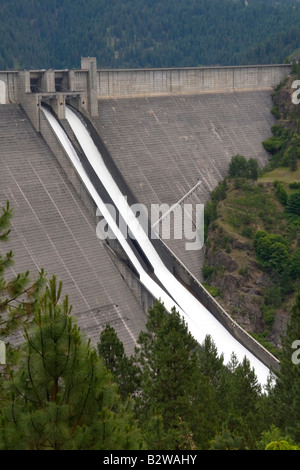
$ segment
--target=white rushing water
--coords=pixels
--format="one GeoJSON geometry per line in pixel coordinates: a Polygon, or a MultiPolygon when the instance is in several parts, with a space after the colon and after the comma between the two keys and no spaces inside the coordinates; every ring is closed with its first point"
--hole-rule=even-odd
{"type": "Polygon", "coordinates": [[[116,206],[153,267],[155,275],[170,294],[169,296],[145,271],[119,228],[91,182],[82,166],[77,154],[67,136],[51,112],[43,107],[43,111],[77,171],[89,191],[97,206],[138,272],[142,283],[152,294],[156,298],[161,300],[169,312],[174,305],[184,319],[192,335],[201,345],[207,335],[211,336],[220,354],[224,354],[224,362],[228,364],[233,351],[240,363],[246,355],[254,369],[258,380],[261,385],[266,385],[270,370],[231,335],[203,305],[180,283],[166,267],[161,260],[152,243],[138,225],[137,220],[104,163],[102,158],[88,131],[78,117],[70,108],[66,107],[66,117],[87,158],[116,206]]]}

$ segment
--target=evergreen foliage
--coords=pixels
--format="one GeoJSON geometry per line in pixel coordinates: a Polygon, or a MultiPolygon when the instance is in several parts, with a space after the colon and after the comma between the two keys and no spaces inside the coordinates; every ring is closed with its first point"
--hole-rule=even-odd
{"type": "Polygon", "coordinates": [[[290,258],[289,254],[288,245],[285,239],[280,235],[269,234],[264,231],[258,231],[255,235],[254,242],[254,246],[257,256],[261,263],[261,267],[268,269],[277,273],[281,273],[284,269],[290,258]]]}
{"type": "Polygon", "coordinates": [[[132,412],[122,404],[111,375],[106,369],[102,361],[89,344],[84,342],[80,331],[70,315],[71,311],[67,298],[60,300],[62,284],[53,277],[48,283],[45,291],[38,301],[32,325],[25,329],[25,343],[22,348],[21,359],[6,386],[6,398],[2,401],[0,418],[1,424],[0,449],[49,450],[64,450],[139,449],[142,445],[132,412]]]}
{"type": "Polygon", "coordinates": [[[139,348],[136,349],[136,361],[141,370],[141,390],[136,400],[136,406],[140,424],[145,433],[148,446],[153,449],[166,448],[180,449],[191,448],[195,445],[205,447],[211,431],[212,423],[209,419],[209,413],[213,419],[213,402],[211,398],[212,391],[205,377],[200,373],[198,365],[199,346],[189,332],[184,321],[174,308],[170,314],[166,313],[163,304],[157,302],[149,311],[145,332],[141,332],[138,341],[139,348]],[[149,423],[153,422],[153,415],[161,420],[161,435],[148,432],[149,423]]]}
{"type": "Polygon", "coordinates": [[[295,297],[294,303],[291,310],[291,314],[282,343],[282,350],[280,368],[275,387],[271,394],[272,399],[274,404],[273,408],[277,425],[283,432],[292,437],[296,442],[300,442],[300,422],[299,418],[300,408],[299,398],[300,382],[299,351],[300,327],[300,290],[295,297]]]}
{"type": "MultiPolygon", "coordinates": [[[[144,440],[152,450],[217,449],[254,449],[262,431],[268,430],[268,405],[249,363],[245,358],[241,365],[233,354],[229,365],[224,364],[223,355],[219,356],[217,349],[211,337],[207,336],[200,348],[188,331],[184,322],[174,308],[169,314],[160,302],[156,302],[149,312],[145,331],[140,334],[134,358],[136,364],[140,369],[140,381],[133,396],[135,404],[134,408],[144,440]]],[[[111,338],[112,344],[116,344],[116,337],[110,333],[106,338],[111,338]]]]}
{"type": "Polygon", "coordinates": [[[134,362],[133,357],[128,357],[125,353],[123,344],[119,339],[114,329],[110,325],[106,325],[105,329],[101,333],[98,345],[98,355],[103,358],[106,368],[112,373],[114,380],[118,386],[118,391],[124,400],[135,393],[139,386],[140,380],[140,371],[134,362]]]}
{"type": "Polygon", "coordinates": [[[288,199],[287,207],[287,211],[292,214],[299,216],[300,216],[300,191],[295,191],[297,192],[292,193],[288,199]]]}
{"type": "Polygon", "coordinates": [[[119,68],[128,67],[177,67],[207,65],[229,65],[283,63],[293,50],[299,47],[300,37],[299,25],[300,17],[300,8],[297,0],[226,0],[175,0],[171,2],[163,0],[87,0],[83,2],[78,0],[21,0],[0,1],[0,17],[5,18],[0,27],[1,38],[0,69],[73,68],[80,67],[80,56],[96,56],[99,67],[119,68]]]}
{"type": "Polygon", "coordinates": [[[246,179],[257,180],[259,172],[259,168],[257,160],[251,157],[248,161],[243,155],[238,155],[233,156],[229,165],[228,173],[229,177],[234,178],[242,178],[246,179]]]}
{"type": "MultiPolygon", "coordinates": [[[[44,284],[45,279],[43,269],[35,281],[30,283],[29,272],[21,273],[14,276],[10,273],[10,278],[8,279],[7,271],[14,265],[14,256],[12,251],[8,251],[4,256],[0,255],[0,336],[7,336],[13,331],[19,327],[22,322],[25,323],[28,319],[33,311],[36,300],[44,284]]],[[[8,202],[2,209],[2,213],[0,217],[0,241],[5,242],[9,241],[10,227],[13,212],[8,202]]]]}
{"type": "MultiPolygon", "coordinates": [[[[4,341],[6,350],[7,364],[4,369],[3,374],[8,374],[10,369],[14,364],[17,359],[17,351],[11,348],[9,342],[9,336],[15,331],[30,321],[40,294],[46,281],[44,272],[42,269],[35,280],[30,280],[29,271],[15,275],[11,269],[14,264],[14,255],[11,250],[0,256],[0,340],[4,341]]],[[[0,243],[6,244],[9,240],[11,220],[13,215],[13,211],[10,207],[9,202],[1,207],[0,224],[0,243]]],[[[2,384],[0,380],[0,392],[2,384]]],[[[2,375],[0,370],[0,379],[2,375]]]]}

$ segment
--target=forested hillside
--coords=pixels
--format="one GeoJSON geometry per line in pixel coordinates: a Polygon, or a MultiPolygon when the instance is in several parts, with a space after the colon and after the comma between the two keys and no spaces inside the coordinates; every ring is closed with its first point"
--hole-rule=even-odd
{"type": "Polygon", "coordinates": [[[212,193],[210,202],[206,206],[207,247],[206,262],[203,272],[207,286],[229,313],[246,329],[252,332],[262,341],[266,340],[273,344],[272,352],[276,355],[280,355],[281,341],[295,294],[300,287],[300,160],[300,106],[292,102],[293,85],[300,77],[300,65],[293,64],[292,75],[279,85],[273,94],[273,105],[272,112],[278,121],[271,127],[272,136],[261,143],[270,155],[268,164],[259,172],[256,160],[248,160],[242,155],[233,155],[229,168],[228,175],[212,193]]]}
{"type": "Polygon", "coordinates": [[[293,50],[298,49],[300,42],[300,3],[295,0],[121,0],[21,0],[0,0],[0,35],[1,39],[0,54],[0,69],[67,68],[79,68],[81,56],[96,56],[99,67],[167,67],[213,65],[228,65],[282,63],[293,50]]]}

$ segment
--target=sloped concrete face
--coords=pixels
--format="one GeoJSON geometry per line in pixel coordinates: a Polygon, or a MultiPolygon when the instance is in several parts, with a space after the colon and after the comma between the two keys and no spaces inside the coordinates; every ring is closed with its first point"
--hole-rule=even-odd
{"type": "MultiPolygon", "coordinates": [[[[220,92],[192,95],[179,94],[175,96],[104,99],[99,100],[99,117],[93,119],[94,124],[126,181],[139,202],[145,204],[150,214],[152,204],[166,204],[171,206],[179,201],[201,179],[201,183],[184,203],[205,204],[209,198],[210,193],[225,176],[232,156],[239,153],[248,158],[256,158],[261,166],[265,165],[268,159],[261,142],[270,136],[274,119],[270,112],[272,106],[271,95],[272,89],[256,91],[220,92]]],[[[197,278],[201,280],[201,268],[203,260],[203,250],[187,252],[184,241],[170,239],[165,242],[178,257],[197,278]]]]}
{"type": "MultiPolygon", "coordinates": [[[[132,352],[137,336],[144,327],[146,314],[119,272],[106,247],[96,236],[96,218],[89,213],[75,191],[55,157],[40,135],[35,132],[24,111],[18,105],[7,105],[0,108],[0,206],[9,200],[14,213],[11,230],[10,241],[6,244],[0,244],[1,253],[13,250],[15,258],[15,264],[8,276],[29,270],[32,279],[42,267],[50,278],[54,273],[58,280],[63,280],[63,293],[69,295],[69,300],[73,307],[72,313],[81,329],[92,341],[95,346],[98,341],[100,333],[108,322],[114,327],[127,352],[132,352]]],[[[12,340],[18,343],[23,337],[19,333],[12,340]]]]}

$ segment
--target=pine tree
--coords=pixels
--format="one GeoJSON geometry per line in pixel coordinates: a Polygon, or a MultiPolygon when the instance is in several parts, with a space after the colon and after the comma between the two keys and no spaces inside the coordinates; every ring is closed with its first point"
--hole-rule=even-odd
{"type": "Polygon", "coordinates": [[[295,297],[294,303],[291,309],[291,313],[285,334],[282,340],[282,348],[280,366],[280,370],[277,374],[277,380],[272,395],[277,426],[284,432],[292,437],[296,442],[300,443],[300,363],[299,359],[300,329],[300,291],[298,291],[295,297]]]}
{"type": "Polygon", "coordinates": [[[214,397],[214,409],[216,417],[216,421],[223,424],[226,420],[231,409],[232,403],[230,394],[232,378],[229,369],[225,366],[223,354],[219,355],[215,343],[209,334],[205,339],[202,345],[199,357],[199,364],[200,370],[208,379],[213,389],[214,397]]]}
{"type": "Polygon", "coordinates": [[[55,276],[48,282],[43,296],[38,299],[32,325],[25,329],[25,343],[22,349],[22,358],[6,387],[10,397],[1,405],[0,448],[5,449],[60,450],[93,449],[140,449],[141,442],[129,404],[124,408],[110,374],[106,369],[102,361],[89,343],[84,342],[79,329],[72,318],[67,296],[61,301],[62,282],[57,283],[55,276]]]}
{"type": "Polygon", "coordinates": [[[157,435],[162,436],[167,449],[179,449],[206,446],[210,435],[215,433],[211,428],[213,421],[213,400],[211,394],[211,389],[208,379],[201,374],[199,367],[199,345],[188,331],[187,326],[174,307],[171,312],[167,313],[162,303],[156,302],[149,312],[146,327],[146,332],[141,333],[138,340],[139,347],[136,351],[136,360],[141,369],[141,391],[137,399],[137,413],[144,430],[153,427],[153,417],[156,416],[159,432],[155,437],[148,432],[146,437],[151,448],[161,448],[162,442],[157,440],[157,435]]]}
{"type": "Polygon", "coordinates": [[[115,330],[110,325],[106,325],[105,329],[100,333],[100,340],[98,344],[98,355],[103,358],[105,366],[112,373],[114,380],[118,386],[118,391],[124,401],[128,396],[132,396],[139,388],[140,369],[136,365],[132,357],[128,357],[125,353],[123,344],[119,339],[115,330]]]}
{"type": "MultiPolygon", "coordinates": [[[[45,276],[42,269],[35,281],[31,282],[29,278],[29,272],[20,273],[15,276],[11,275],[11,279],[7,280],[5,276],[8,269],[13,266],[14,260],[14,253],[10,250],[3,256],[0,255],[0,336],[3,340],[13,331],[20,327],[21,323],[26,323],[34,309],[34,305],[39,294],[45,282],[45,276]]],[[[4,243],[9,240],[10,228],[13,213],[8,201],[6,205],[2,207],[2,213],[0,217],[0,241],[4,243]]]]}
{"type": "Polygon", "coordinates": [[[234,353],[231,354],[231,359],[222,372],[221,377],[221,386],[220,390],[224,395],[216,401],[221,409],[219,422],[221,425],[210,449],[255,449],[255,445],[261,434],[267,428],[268,423],[264,421],[265,415],[264,411],[266,406],[261,393],[261,389],[254,371],[251,367],[247,357],[240,363],[234,353]],[[262,411],[262,419],[260,414],[262,411]]]}
{"type": "MultiPolygon", "coordinates": [[[[5,390],[3,383],[5,377],[9,376],[10,370],[14,365],[18,359],[18,348],[14,347],[10,344],[11,339],[10,335],[15,331],[23,327],[21,326],[31,321],[37,299],[44,286],[46,279],[42,269],[34,281],[30,280],[28,271],[14,275],[12,270],[10,270],[14,263],[14,253],[10,250],[5,254],[0,256],[0,338],[2,351],[4,356],[1,360],[0,371],[0,408],[1,403],[4,398],[5,390]]],[[[2,206],[2,212],[0,216],[0,241],[3,245],[9,242],[10,229],[13,213],[8,201],[5,206],[2,206]]]]}

